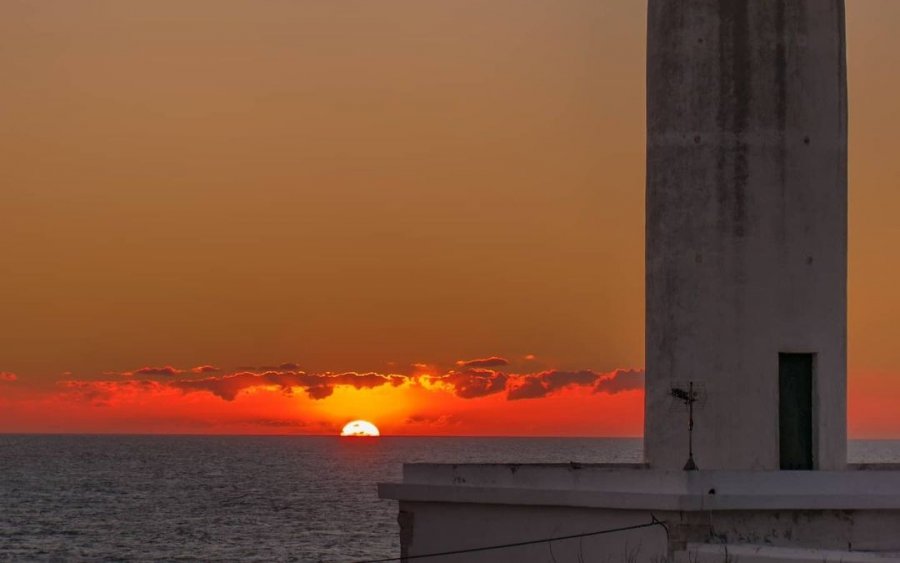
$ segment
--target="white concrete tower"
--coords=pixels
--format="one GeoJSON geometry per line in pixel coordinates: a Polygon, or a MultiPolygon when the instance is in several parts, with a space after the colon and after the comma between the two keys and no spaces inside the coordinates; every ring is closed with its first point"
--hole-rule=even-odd
{"type": "Polygon", "coordinates": [[[646,399],[645,456],[652,469],[682,469],[688,457],[688,410],[672,393],[673,387],[686,390],[693,381],[700,400],[694,405],[693,456],[700,469],[842,469],[846,462],[847,99],[846,85],[844,0],[649,0],[646,297],[646,399]]]}

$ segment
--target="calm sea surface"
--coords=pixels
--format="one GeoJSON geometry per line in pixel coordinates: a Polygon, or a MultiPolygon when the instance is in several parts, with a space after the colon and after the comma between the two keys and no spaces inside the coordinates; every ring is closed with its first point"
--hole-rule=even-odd
{"type": "MultiPolygon", "coordinates": [[[[63,436],[0,436],[0,560],[140,559],[273,560],[344,562],[357,559],[396,556],[399,552],[395,502],[378,500],[374,483],[399,479],[402,462],[635,462],[641,459],[641,440],[619,439],[465,438],[389,438],[355,440],[326,437],[63,436]]],[[[850,461],[900,461],[900,441],[857,441],[850,444],[850,461]]]]}

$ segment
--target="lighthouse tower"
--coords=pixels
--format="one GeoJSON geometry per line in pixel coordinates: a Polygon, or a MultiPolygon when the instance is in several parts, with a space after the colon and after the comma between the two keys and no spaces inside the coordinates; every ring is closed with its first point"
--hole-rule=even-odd
{"type": "Polygon", "coordinates": [[[649,0],[647,92],[648,100],[646,255],[646,396],[645,457],[651,469],[682,469],[692,440],[694,461],[700,469],[778,470],[843,469],[846,463],[847,106],[844,0],[649,0]],[[693,399],[693,432],[689,431],[687,399],[693,399]]]}
{"type": "Polygon", "coordinates": [[[465,553],[466,562],[633,561],[795,563],[900,561],[900,463],[847,463],[846,448],[847,109],[844,0],[649,0],[646,261],[646,401],[643,463],[479,464],[405,464],[403,482],[380,484],[381,497],[399,500],[401,557],[465,553]]]}

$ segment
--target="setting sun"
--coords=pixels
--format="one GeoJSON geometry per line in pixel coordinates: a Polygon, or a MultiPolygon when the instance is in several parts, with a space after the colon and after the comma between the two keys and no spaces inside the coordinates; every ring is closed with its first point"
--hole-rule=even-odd
{"type": "Polygon", "coordinates": [[[370,422],[363,420],[356,420],[346,424],[341,431],[341,436],[372,437],[380,436],[380,431],[375,425],[370,422]]]}

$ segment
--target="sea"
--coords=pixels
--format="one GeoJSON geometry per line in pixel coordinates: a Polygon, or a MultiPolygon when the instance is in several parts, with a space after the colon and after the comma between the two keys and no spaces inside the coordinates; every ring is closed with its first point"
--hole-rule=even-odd
{"type": "MultiPolygon", "coordinates": [[[[397,503],[377,498],[376,483],[400,480],[403,462],[495,463],[638,462],[642,458],[641,439],[396,437],[364,438],[273,436],[158,436],[58,435],[0,435],[0,560],[35,561],[176,560],[346,562],[399,556],[397,503]]],[[[900,441],[851,441],[849,459],[854,462],[900,462],[900,441]]]]}

